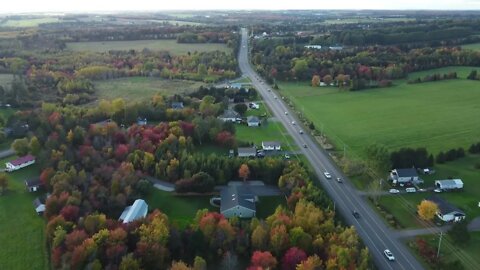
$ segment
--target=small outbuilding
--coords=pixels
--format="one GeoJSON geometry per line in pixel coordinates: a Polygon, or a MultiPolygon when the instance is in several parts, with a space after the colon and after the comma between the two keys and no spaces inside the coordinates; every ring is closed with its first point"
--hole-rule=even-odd
{"type": "Polygon", "coordinates": [[[43,212],[44,214],[46,208],[45,207],[44,201],[43,203],[40,199],[41,198],[37,198],[33,201],[33,205],[37,214],[39,215],[43,215],[43,212]]]}
{"type": "Polygon", "coordinates": [[[435,180],[435,187],[442,190],[456,190],[463,189],[464,185],[462,180],[460,179],[449,179],[447,180],[435,180]]]}
{"type": "Polygon", "coordinates": [[[437,196],[433,196],[427,199],[428,200],[433,202],[438,206],[438,210],[436,214],[438,218],[445,222],[457,222],[461,221],[466,218],[466,214],[461,210],[455,206],[449,203],[443,199],[437,196]]]}
{"type": "Polygon", "coordinates": [[[124,211],[122,213],[118,221],[122,221],[124,223],[128,223],[146,217],[148,211],[148,207],[147,203],[143,200],[142,199],[138,199],[130,206],[126,207],[124,211]]]}

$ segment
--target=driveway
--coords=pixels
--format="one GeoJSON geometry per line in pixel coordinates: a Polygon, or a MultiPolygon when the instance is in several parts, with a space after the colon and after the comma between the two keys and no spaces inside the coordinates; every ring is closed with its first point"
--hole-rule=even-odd
{"type": "Polygon", "coordinates": [[[4,150],[0,151],[0,159],[15,155],[15,151],[12,149],[7,149],[9,150],[4,150]]]}
{"type": "Polygon", "coordinates": [[[169,192],[173,192],[175,189],[175,185],[171,183],[161,180],[155,178],[150,176],[148,176],[144,178],[146,179],[152,183],[154,187],[160,190],[169,192]]]}

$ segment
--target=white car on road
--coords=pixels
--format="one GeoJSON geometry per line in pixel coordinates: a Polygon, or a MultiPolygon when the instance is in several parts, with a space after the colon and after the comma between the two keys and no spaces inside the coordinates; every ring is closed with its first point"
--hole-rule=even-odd
{"type": "Polygon", "coordinates": [[[329,172],[325,172],[323,173],[324,175],[327,179],[331,179],[331,176],[329,172]]]}
{"type": "Polygon", "coordinates": [[[400,191],[397,189],[391,189],[390,188],[389,193],[394,194],[398,194],[400,191]]]}
{"type": "Polygon", "coordinates": [[[384,249],[384,254],[387,258],[388,260],[393,261],[395,260],[395,258],[392,252],[388,249],[386,249],[385,251],[384,249]]]}

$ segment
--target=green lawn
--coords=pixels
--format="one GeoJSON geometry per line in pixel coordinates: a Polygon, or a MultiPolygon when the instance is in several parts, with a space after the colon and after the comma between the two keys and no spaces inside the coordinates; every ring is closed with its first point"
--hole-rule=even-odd
{"type": "Polygon", "coordinates": [[[471,43],[473,44],[468,44],[460,46],[464,49],[469,49],[479,51],[480,49],[480,43],[471,43]]]}
{"type": "Polygon", "coordinates": [[[29,27],[36,27],[40,24],[47,23],[52,23],[59,22],[59,18],[51,17],[43,17],[45,18],[40,18],[20,19],[10,19],[0,25],[0,26],[5,27],[22,27],[20,28],[29,27]]]}
{"type": "Polygon", "coordinates": [[[241,141],[248,142],[252,142],[261,148],[262,141],[277,141],[281,142],[282,150],[294,150],[296,147],[293,142],[293,139],[289,136],[287,132],[283,126],[280,122],[276,122],[272,120],[268,120],[268,122],[259,127],[249,127],[246,125],[236,125],[236,138],[241,141]]]}
{"type": "Polygon", "coordinates": [[[104,99],[111,100],[117,98],[123,98],[128,101],[132,102],[150,99],[154,94],[158,93],[168,95],[187,93],[198,89],[204,83],[181,80],[169,80],[157,78],[145,77],[132,77],[128,78],[122,78],[95,82],[96,93],[99,99],[104,99]]]}
{"type": "MultiPolygon", "coordinates": [[[[440,251],[440,255],[446,262],[458,260],[462,262],[463,266],[468,270],[476,270],[480,264],[480,259],[478,256],[480,253],[480,232],[472,232],[471,235],[471,240],[467,245],[463,246],[456,245],[451,239],[448,235],[444,235],[440,251]]],[[[439,235],[428,235],[421,238],[425,239],[431,247],[438,247],[439,239],[439,235]]],[[[430,269],[434,269],[433,267],[429,267],[430,269]]]]}
{"type": "Polygon", "coordinates": [[[415,194],[391,195],[380,196],[378,199],[379,204],[386,208],[390,214],[392,214],[403,227],[407,229],[412,228],[420,228],[425,227],[425,223],[417,217],[416,210],[419,203],[428,196],[432,195],[432,193],[413,193],[415,194]]]}
{"type": "Polygon", "coordinates": [[[167,215],[171,223],[177,225],[182,228],[190,224],[198,210],[207,208],[212,211],[219,211],[219,208],[216,208],[210,205],[209,201],[212,196],[175,196],[171,193],[152,188],[151,193],[147,196],[146,200],[149,206],[149,211],[157,208],[167,215]]]}
{"type": "MultiPolygon", "coordinates": [[[[0,269],[49,269],[48,262],[48,256],[45,244],[44,232],[45,222],[43,218],[38,216],[34,210],[32,202],[41,193],[30,193],[25,190],[24,180],[40,175],[38,165],[33,165],[12,173],[8,173],[9,185],[9,189],[7,193],[0,197],[0,269]]],[[[10,158],[0,160],[1,165],[8,161],[17,157],[8,157],[10,158]]]]}
{"type": "Polygon", "coordinates": [[[82,51],[105,52],[112,50],[135,50],[140,51],[146,48],[156,51],[168,51],[175,55],[183,55],[189,52],[203,52],[218,51],[231,52],[231,49],[224,44],[214,43],[201,43],[191,44],[177,43],[176,40],[136,40],[132,41],[113,41],[91,42],[73,42],[67,43],[67,49],[75,51],[82,51]]]}
{"type": "MultiPolygon", "coordinates": [[[[312,88],[308,82],[296,83],[283,82],[279,84],[282,94],[288,96],[307,117],[312,120],[318,129],[322,127],[327,136],[339,146],[347,145],[347,150],[352,154],[361,155],[367,146],[374,143],[381,143],[393,150],[403,147],[426,147],[429,151],[434,153],[452,148],[467,147],[472,143],[478,141],[480,137],[480,107],[478,103],[480,96],[480,82],[463,79],[408,85],[405,80],[397,81],[395,86],[390,88],[366,90],[355,92],[340,92],[337,88],[331,87],[312,88]]],[[[469,67],[454,67],[413,74],[409,77],[417,77],[427,73],[442,72],[457,70],[462,77],[473,68],[469,67]]]]}

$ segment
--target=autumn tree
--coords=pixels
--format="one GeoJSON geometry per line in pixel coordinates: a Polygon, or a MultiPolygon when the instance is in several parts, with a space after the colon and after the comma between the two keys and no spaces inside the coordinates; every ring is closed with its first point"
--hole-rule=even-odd
{"type": "Polygon", "coordinates": [[[207,262],[202,257],[198,256],[197,255],[194,259],[193,270],[207,270],[207,262]]]}
{"type": "Polygon", "coordinates": [[[327,74],[329,75],[325,75],[323,78],[323,82],[328,86],[332,83],[333,79],[331,75],[327,74]]]}
{"type": "Polygon", "coordinates": [[[171,270],[192,270],[192,268],[187,265],[187,264],[182,261],[173,261],[171,266],[170,269],[171,270]]]}
{"type": "Polygon", "coordinates": [[[22,156],[26,155],[29,151],[29,143],[27,138],[21,138],[23,139],[18,139],[14,140],[11,146],[14,150],[17,156],[22,156]]]}
{"type": "Polygon", "coordinates": [[[247,164],[242,164],[239,169],[238,173],[240,178],[242,178],[245,183],[246,179],[249,177],[250,172],[249,168],[247,164]]]}
{"type": "Polygon", "coordinates": [[[263,225],[258,225],[253,231],[251,235],[251,244],[254,249],[260,250],[264,250],[267,248],[268,242],[268,232],[264,227],[263,225]]]}
{"type": "Polygon", "coordinates": [[[252,256],[251,259],[251,265],[249,269],[258,269],[259,266],[263,269],[275,269],[277,262],[276,258],[268,251],[263,252],[261,251],[255,251],[252,256]]]}
{"type": "Polygon", "coordinates": [[[422,201],[417,207],[418,211],[417,211],[419,216],[424,220],[425,220],[429,221],[433,219],[438,210],[438,206],[434,202],[427,200],[422,200],[422,201]]]}
{"type": "Polygon", "coordinates": [[[286,253],[284,255],[282,259],[282,270],[295,270],[297,265],[301,262],[307,258],[307,257],[306,253],[302,250],[296,247],[291,247],[293,248],[288,249],[286,253]]]}
{"type": "Polygon", "coordinates": [[[311,83],[312,87],[316,87],[320,86],[320,77],[318,75],[314,75],[312,78],[311,83]]]}
{"type": "Polygon", "coordinates": [[[296,270],[314,270],[321,269],[322,265],[322,260],[316,254],[312,256],[310,256],[305,260],[298,264],[296,270]]]}
{"type": "Polygon", "coordinates": [[[4,173],[0,173],[0,182],[1,194],[2,196],[8,187],[8,179],[6,174],[4,173]]]}
{"type": "Polygon", "coordinates": [[[133,254],[130,253],[125,256],[123,256],[119,267],[119,270],[140,270],[141,268],[140,262],[135,258],[134,258],[133,254]]]}
{"type": "Polygon", "coordinates": [[[41,148],[41,146],[37,137],[35,136],[33,136],[30,141],[29,146],[31,153],[36,156],[40,152],[41,148]]]}

